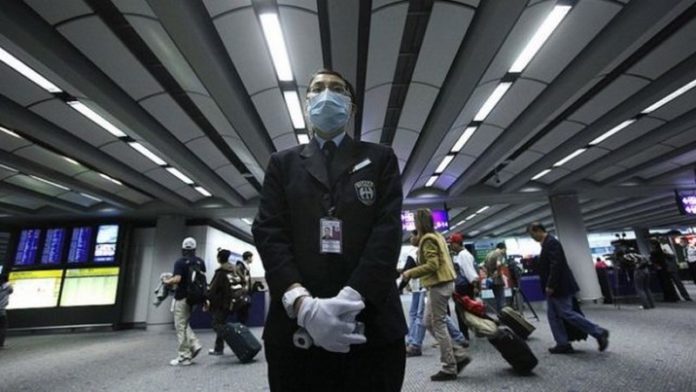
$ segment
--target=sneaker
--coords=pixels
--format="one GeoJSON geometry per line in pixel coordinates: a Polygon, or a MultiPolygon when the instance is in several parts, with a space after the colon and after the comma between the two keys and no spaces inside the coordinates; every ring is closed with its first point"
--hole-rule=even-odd
{"type": "Polygon", "coordinates": [[[413,357],[422,356],[422,352],[420,348],[413,346],[409,346],[406,350],[406,357],[413,357]]]}
{"type": "Polygon", "coordinates": [[[571,344],[567,344],[565,345],[558,345],[554,347],[548,349],[551,354],[570,354],[574,352],[574,350],[571,344]]]}
{"type": "Polygon", "coordinates": [[[462,340],[464,341],[456,342],[454,343],[464,348],[469,348],[469,341],[467,340],[462,340]]]}
{"type": "Polygon", "coordinates": [[[468,357],[468,356],[464,358],[456,363],[457,374],[458,374],[472,361],[471,357],[468,357]]]}
{"type": "Polygon", "coordinates": [[[600,352],[602,352],[606,350],[609,344],[609,339],[608,341],[609,335],[609,331],[605,329],[604,329],[600,335],[597,339],[598,343],[598,348],[600,352]]]}
{"type": "Polygon", "coordinates": [[[193,347],[191,354],[192,354],[191,359],[195,358],[200,352],[202,350],[202,346],[200,345],[193,347]]]}
{"type": "Polygon", "coordinates": [[[457,378],[457,374],[453,374],[444,372],[443,371],[439,371],[439,372],[435,374],[430,377],[431,381],[447,381],[456,380],[457,378]]]}
{"type": "Polygon", "coordinates": [[[214,349],[209,349],[208,354],[209,355],[215,356],[219,356],[223,355],[223,351],[217,351],[214,349]]]}
{"type": "Polygon", "coordinates": [[[192,364],[191,360],[187,358],[179,358],[179,357],[170,361],[170,365],[173,366],[188,366],[192,364]]]}

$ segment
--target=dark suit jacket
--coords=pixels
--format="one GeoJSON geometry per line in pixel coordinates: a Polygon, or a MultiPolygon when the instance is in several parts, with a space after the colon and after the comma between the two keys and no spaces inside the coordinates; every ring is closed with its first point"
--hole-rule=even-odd
{"type": "Polygon", "coordinates": [[[539,267],[538,269],[543,292],[547,286],[555,291],[553,297],[558,297],[572,295],[580,290],[569,267],[561,243],[549,233],[541,244],[542,248],[539,260],[539,267]]]}
{"type": "Polygon", "coordinates": [[[390,343],[403,338],[407,329],[395,281],[397,276],[396,267],[400,250],[402,232],[400,214],[402,203],[401,183],[396,157],[390,148],[375,144],[354,141],[346,135],[337,149],[330,171],[316,141],[272,154],[266,173],[258,213],[252,228],[255,242],[263,263],[271,296],[271,302],[263,339],[271,344],[292,345],[292,335],[297,329],[296,320],[289,319],[281,303],[282,296],[290,285],[297,282],[307,288],[315,297],[326,298],[335,296],[345,286],[350,286],[364,296],[366,307],[356,319],[364,322],[368,346],[390,343]],[[319,254],[320,218],[328,216],[331,206],[335,207],[335,217],[342,220],[343,254],[319,254]],[[354,171],[355,166],[369,159],[370,164],[354,171]]]}

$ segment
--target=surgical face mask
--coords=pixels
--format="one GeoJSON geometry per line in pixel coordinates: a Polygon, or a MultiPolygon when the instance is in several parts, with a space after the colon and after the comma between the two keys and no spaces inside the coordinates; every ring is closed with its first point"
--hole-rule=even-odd
{"type": "Polygon", "coordinates": [[[350,118],[351,110],[351,104],[350,97],[327,89],[308,100],[307,113],[308,121],[314,128],[321,137],[332,137],[339,134],[344,128],[350,118]]]}

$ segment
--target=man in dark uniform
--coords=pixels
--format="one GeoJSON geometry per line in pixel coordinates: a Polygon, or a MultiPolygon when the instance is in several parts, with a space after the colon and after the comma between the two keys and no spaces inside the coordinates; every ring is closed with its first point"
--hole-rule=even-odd
{"type": "Polygon", "coordinates": [[[555,347],[549,348],[549,352],[553,354],[568,354],[575,351],[569,342],[568,335],[563,322],[564,320],[570,324],[597,339],[599,351],[604,351],[608,346],[609,331],[598,326],[573,309],[572,303],[575,293],[579,291],[579,287],[576,282],[568,264],[561,243],[554,237],[546,232],[545,228],[539,221],[529,225],[527,229],[528,234],[536,241],[540,243],[542,248],[540,253],[538,267],[541,285],[547,297],[547,314],[550,327],[556,343],[555,347]]]}
{"type": "Polygon", "coordinates": [[[306,119],[315,136],[310,143],[273,154],[266,172],[259,209],[252,230],[265,270],[272,301],[263,334],[271,391],[400,391],[403,380],[405,367],[404,337],[407,329],[395,281],[402,232],[400,217],[402,195],[397,160],[391,149],[380,145],[355,141],[345,134],[345,126],[354,112],[354,92],[352,86],[338,73],[324,69],[311,78],[307,92],[306,119]],[[313,345],[307,349],[293,345],[293,337],[300,327],[311,337],[313,345]],[[332,228],[331,239],[321,239],[325,228],[332,228]]]}

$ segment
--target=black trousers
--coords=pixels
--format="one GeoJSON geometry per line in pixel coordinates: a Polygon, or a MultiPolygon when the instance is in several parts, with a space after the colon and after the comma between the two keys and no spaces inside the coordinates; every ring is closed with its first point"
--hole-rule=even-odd
{"type": "Polygon", "coordinates": [[[346,354],[328,352],[324,349],[313,347],[307,350],[297,348],[265,344],[265,354],[268,365],[269,386],[272,392],[303,392],[326,391],[337,392],[341,391],[380,392],[397,392],[401,390],[405,372],[406,357],[403,341],[399,340],[386,346],[354,349],[346,354]]]}
{"type": "Polygon", "coordinates": [[[1,317],[0,315],[0,347],[3,347],[8,327],[7,317],[6,315],[2,315],[1,317]]]}
{"type": "Polygon", "coordinates": [[[216,338],[214,348],[215,351],[220,352],[224,351],[224,346],[225,342],[222,336],[222,329],[226,322],[227,317],[229,313],[227,310],[218,310],[212,310],[212,325],[213,329],[216,333],[216,338]]]}

